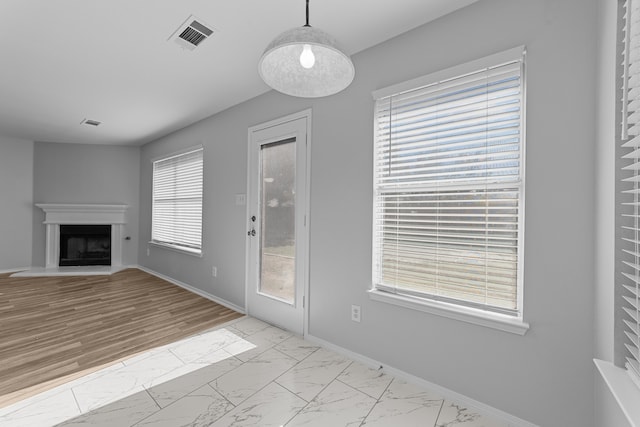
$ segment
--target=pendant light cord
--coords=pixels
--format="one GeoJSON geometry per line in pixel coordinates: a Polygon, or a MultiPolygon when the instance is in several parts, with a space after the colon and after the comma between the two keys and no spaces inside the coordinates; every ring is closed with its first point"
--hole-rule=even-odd
{"type": "Polygon", "coordinates": [[[309,0],[306,0],[306,25],[305,23],[304,27],[310,27],[309,22],[309,0]]]}

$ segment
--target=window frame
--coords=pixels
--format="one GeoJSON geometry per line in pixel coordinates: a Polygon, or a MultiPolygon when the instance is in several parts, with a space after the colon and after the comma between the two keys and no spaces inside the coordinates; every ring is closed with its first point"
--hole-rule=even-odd
{"type": "Polygon", "coordinates": [[[201,145],[197,145],[166,155],[161,156],[151,159],[152,169],[152,187],[151,196],[152,200],[151,217],[151,237],[148,243],[151,245],[194,256],[203,257],[203,220],[204,198],[204,147],[201,145]],[[156,189],[156,164],[172,159],[190,155],[199,151],[202,157],[200,173],[201,173],[202,185],[200,197],[200,243],[199,247],[194,247],[179,241],[172,241],[174,242],[154,240],[154,228],[156,225],[156,197],[155,193],[156,189]]]}
{"type": "MultiPolygon", "coordinates": [[[[523,45],[508,50],[384,88],[372,92],[375,106],[378,100],[445,81],[457,78],[519,60],[521,64],[520,82],[521,94],[520,143],[520,174],[517,186],[519,195],[518,200],[517,239],[517,315],[505,314],[478,308],[446,299],[433,298],[426,296],[392,293],[373,281],[368,292],[371,300],[392,304],[403,307],[517,334],[523,336],[530,327],[524,320],[523,312],[524,296],[524,241],[525,183],[526,87],[525,64],[526,49],[523,45]]],[[[372,225],[372,256],[376,257],[376,220],[372,225]]],[[[374,211],[376,207],[377,191],[375,187],[376,161],[375,155],[373,159],[374,195],[374,211]]],[[[374,109],[374,148],[377,143],[377,113],[374,109]]],[[[376,260],[372,258],[372,279],[376,276],[376,260]]],[[[514,188],[514,183],[504,183],[499,188],[514,188]]]]}
{"type": "Polygon", "coordinates": [[[631,91],[638,88],[637,78],[640,61],[637,54],[640,50],[640,31],[634,26],[640,26],[637,20],[630,17],[640,12],[640,0],[625,0],[620,3],[622,11],[620,35],[621,51],[616,51],[618,79],[616,85],[620,95],[616,100],[619,110],[620,125],[616,131],[615,142],[616,177],[615,184],[615,217],[617,234],[615,241],[615,290],[616,298],[614,310],[617,331],[614,340],[614,353],[615,361],[624,368],[635,385],[640,389],[640,272],[637,266],[640,261],[640,243],[638,243],[640,232],[640,184],[638,180],[640,176],[640,156],[638,152],[640,148],[640,121],[631,105],[640,101],[640,95],[631,91]]]}

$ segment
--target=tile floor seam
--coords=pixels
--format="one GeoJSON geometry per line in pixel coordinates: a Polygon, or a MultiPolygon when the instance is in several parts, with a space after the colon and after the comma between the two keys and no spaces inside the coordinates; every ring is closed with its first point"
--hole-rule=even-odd
{"type": "Polygon", "coordinates": [[[375,399],[378,401],[376,402],[380,402],[387,391],[396,378],[392,376],[391,379],[382,392],[379,398],[375,399]]]}
{"type": "MultiPolygon", "coordinates": [[[[154,414],[161,411],[166,408],[172,406],[179,401],[187,397],[192,393],[200,389],[205,386],[208,386],[214,391],[224,398],[228,402],[235,407],[235,405],[229,399],[213,386],[210,384],[219,378],[227,372],[219,375],[215,378],[200,385],[184,394],[173,401],[166,406],[162,407],[155,399],[151,394],[147,388],[143,386],[144,390],[148,393],[159,408],[154,414]]],[[[241,364],[234,368],[235,370],[244,364],[244,362],[240,361],[241,364]]],[[[150,387],[152,388],[156,386],[150,387]]]]}
{"type": "MultiPolygon", "coordinates": [[[[297,361],[298,363],[302,362],[317,352],[322,347],[317,347],[310,353],[306,356],[299,360],[291,356],[288,357],[290,357],[297,361]]],[[[273,348],[276,350],[281,352],[282,353],[287,354],[283,352],[283,351],[276,348],[273,348]]],[[[306,342],[309,342],[305,340],[303,340],[306,342]]]]}
{"type": "Polygon", "coordinates": [[[444,404],[446,400],[447,399],[443,398],[441,403],[440,408],[436,417],[435,422],[433,427],[437,427],[438,425],[438,420],[439,420],[442,413],[442,410],[444,406],[444,404]]]}
{"type": "MultiPolygon", "coordinates": [[[[361,426],[365,423],[367,418],[371,413],[375,407],[380,401],[380,398],[376,398],[353,386],[341,380],[337,377],[336,378],[336,379],[331,382],[337,381],[354,390],[376,401],[374,403],[363,418],[359,426],[361,426]]],[[[354,363],[356,362],[351,362],[354,363]]],[[[386,392],[386,387],[385,390],[386,392]]],[[[384,395],[384,390],[383,393],[384,395]]]]}
{"type": "Polygon", "coordinates": [[[160,405],[146,388],[145,387],[144,391],[152,400],[156,405],[158,408],[158,410],[154,412],[158,412],[158,411],[163,409],[162,408],[160,405]]]}
{"type": "Polygon", "coordinates": [[[276,379],[283,375],[302,361],[299,361],[293,357],[287,354],[282,351],[275,348],[273,348],[273,350],[278,352],[285,356],[286,357],[296,362],[294,365],[282,374],[276,378],[276,379]]]}
{"type": "Polygon", "coordinates": [[[157,410],[130,426],[131,427],[139,426],[144,421],[154,416],[160,412],[169,408],[180,401],[190,396],[194,392],[200,389],[206,385],[219,395],[231,405],[234,407],[229,410],[224,413],[224,414],[214,421],[214,423],[237,407],[217,390],[212,386],[208,383],[204,383],[206,384],[200,386],[172,402],[164,407],[160,407],[153,397],[149,394],[159,408],[158,410],[157,410]]]}
{"type": "MultiPolygon", "coordinates": [[[[288,421],[281,426],[281,427],[285,427],[289,425],[296,417],[302,413],[302,411],[310,405],[313,400],[307,401],[294,393],[294,395],[295,395],[307,403],[301,409],[297,411],[295,415],[291,417],[288,421]]],[[[282,387],[286,389],[285,387],[281,385],[282,387]]]]}
{"type": "Polygon", "coordinates": [[[352,385],[336,377],[332,382],[335,381],[337,381],[348,387],[349,387],[373,399],[377,401],[378,403],[379,399],[375,397],[352,385]]]}
{"type": "Polygon", "coordinates": [[[175,353],[174,353],[172,349],[169,348],[168,351],[170,353],[174,356],[184,364],[186,365],[187,363],[179,356],[175,353]]]}
{"type": "MultiPolygon", "coordinates": [[[[302,399],[306,402],[310,403],[323,391],[327,388],[330,383],[334,380],[349,366],[354,362],[352,360],[351,362],[330,381],[317,393],[315,394],[313,398],[309,400],[305,399],[297,393],[293,392],[296,396],[302,399]]],[[[278,380],[292,369],[293,369],[299,364],[308,358],[299,361],[286,371],[272,381],[276,382],[279,386],[285,387],[278,380]]]]}
{"type": "MultiPolygon", "coordinates": [[[[318,397],[328,388],[335,382],[339,382],[347,387],[368,398],[375,401],[367,413],[367,415],[362,418],[360,425],[366,420],[366,416],[368,416],[370,412],[374,408],[377,403],[376,399],[350,385],[346,384],[339,380],[336,378],[328,383],[323,389],[323,390],[316,394],[313,399],[309,401],[310,402],[298,412],[295,417],[292,418],[289,422],[293,421],[297,416],[304,412],[304,410],[308,407],[314,402],[316,402],[318,397]]],[[[352,363],[356,363],[353,360],[352,363]]],[[[286,423],[283,427],[286,427],[286,423]]]]}
{"type": "MultiPolygon", "coordinates": [[[[168,408],[176,404],[183,399],[188,397],[192,393],[197,390],[201,388],[205,385],[209,385],[210,384],[206,383],[205,384],[198,387],[191,391],[176,399],[170,403],[163,407],[161,407],[158,403],[148,391],[149,390],[145,389],[143,390],[148,393],[154,401],[159,408],[158,410],[151,414],[147,417],[145,417],[145,419],[156,414],[156,413],[168,408]]],[[[138,424],[143,421],[141,420],[136,424],[138,424]]],[[[218,392],[217,390],[214,391],[218,392]]]]}
{"type": "Polygon", "coordinates": [[[305,409],[308,405],[310,403],[306,403],[308,404],[306,405],[295,413],[292,417],[287,420],[281,427],[285,427],[299,415],[303,411],[304,407],[305,409]]]}
{"type": "Polygon", "coordinates": [[[299,398],[305,402],[306,402],[306,404],[310,403],[313,399],[311,400],[307,400],[288,388],[288,387],[278,382],[275,378],[272,382],[276,384],[292,394],[293,395],[299,398]]]}
{"type": "MultiPolygon", "coordinates": [[[[218,394],[225,400],[234,407],[231,410],[226,412],[225,415],[232,410],[239,406],[246,401],[246,399],[241,402],[237,405],[232,402],[219,390],[214,387],[211,383],[217,380],[217,378],[209,382],[205,383],[205,385],[209,386],[212,390],[218,394]]],[[[197,390],[202,387],[203,386],[196,388],[194,391],[197,390]]],[[[184,396],[183,397],[187,396],[191,393],[193,393],[193,391],[184,396]]],[[[221,374],[218,378],[222,376],[221,374]]],[[[243,365],[238,365],[241,366],[243,365]]]]}
{"type": "MultiPolygon", "coordinates": [[[[235,407],[230,410],[226,412],[223,416],[228,414],[235,409],[243,404],[248,400],[259,393],[272,384],[276,382],[273,380],[268,383],[261,388],[257,391],[242,401],[235,405],[231,402],[230,403],[235,407]]],[[[278,385],[294,395],[296,394],[292,392],[281,385],[276,383],[278,385]]],[[[215,387],[211,386],[216,392],[220,394],[227,400],[225,396],[220,393],[220,391],[216,390],[215,387]]],[[[301,398],[300,399],[305,401],[306,402],[307,401],[301,398]]],[[[218,418],[221,419],[222,417],[218,418]]],[[[218,421],[217,419],[216,422],[218,421]]]]}
{"type": "Polygon", "coordinates": [[[129,426],[130,427],[135,427],[136,425],[140,425],[143,421],[154,415],[158,412],[163,409],[149,392],[145,389],[144,391],[146,392],[159,409],[150,414],[134,423],[129,426]]]}
{"type": "Polygon", "coordinates": [[[71,393],[74,399],[74,401],[78,410],[80,414],[83,414],[83,412],[80,406],[76,395],[73,389],[73,387],[72,387],[68,389],[71,393]]]}
{"type": "Polygon", "coordinates": [[[233,403],[224,395],[209,383],[204,384],[207,386],[220,396],[232,406],[232,408],[227,411],[226,411],[210,424],[210,425],[214,424],[235,409],[240,406],[240,404],[244,403],[244,401],[236,405],[233,403]]]}
{"type": "MultiPolygon", "coordinates": [[[[212,383],[216,381],[221,377],[240,368],[252,360],[246,362],[240,361],[242,363],[230,371],[227,372],[219,376],[211,381],[206,383],[208,385],[217,393],[219,394],[235,407],[239,406],[247,400],[265,388],[272,383],[276,383],[280,386],[284,388],[281,384],[276,382],[277,378],[270,381],[262,387],[255,392],[248,396],[237,404],[237,405],[232,402],[224,395],[223,391],[216,388],[212,383]]],[[[290,358],[295,361],[295,359],[281,352],[279,352],[283,355],[290,358]]],[[[292,392],[288,388],[287,391],[292,392]]],[[[291,393],[299,397],[295,393],[291,393]]],[[[306,403],[306,399],[301,399],[304,400],[306,403]]]]}
{"type": "MultiPolygon", "coordinates": [[[[305,401],[308,402],[306,406],[305,407],[316,399],[324,390],[328,388],[330,384],[337,380],[338,376],[340,376],[344,371],[345,370],[355,362],[351,361],[350,362],[350,363],[331,380],[324,386],[323,386],[321,390],[316,393],[312,399],[308,400],[308,401],[301,396],[296,393],[292,393],[295,395],[305,401]]],[[[277,384],[285,388],[281,383],[277,384]]],[[[276,382],[279,377],[274,380],[276,382]]]]}
{"type": "Polygon", "coordinates": [[[285,422],[283,424],[279,423],[281,427],[283,427],[297,416],[300,412],[304,408],[308,405],[308,402],[296,395],[285,387],[277,383],[273,380],[263,387],[257,392],[240,403],[234,408],[228,411],[211,425],[213,425],[229,414],[235,409],[240,407],[247,401],[257,394],[265,389],[270,386],[276,385],[282,388],[293,396],[305,402],[305,405],[300,409],[290,418],[285,422]]]}

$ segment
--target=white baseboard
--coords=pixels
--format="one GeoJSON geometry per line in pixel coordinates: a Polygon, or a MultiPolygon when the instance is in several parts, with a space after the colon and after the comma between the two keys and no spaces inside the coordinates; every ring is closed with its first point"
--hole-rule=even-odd
{"type": "Polygon", "coordinates": [[[130,266],[130,268],[136,268],[183,288],[202,297],[210,300],[235,311],[246,315],[246,310],[243,308],[221,298],[217,297],[202,290],[170,277],[157,272],[148,268],[138,265],[134,266],[130,266]]]}
{"type": "Polygon", "coordinates": [[[503,421],[511,426],[518,427],[540,427],[534,424],[497,409],[488,405],[418,377],[365,356],[354,352],[312,335],[308,334],[304,338],[311,342],[344,355],[374,369],[382,369],[383,372],[395,377],[423,388],[431,390],[446,398],[476,410],[496,419],[503,421]]]}
{"type": "Polygon", "coordinates": [[[24,267],[20,268],[4,269],[0,270],[0,274],[14,273],[31,269],[33,267],[24,267]]]}

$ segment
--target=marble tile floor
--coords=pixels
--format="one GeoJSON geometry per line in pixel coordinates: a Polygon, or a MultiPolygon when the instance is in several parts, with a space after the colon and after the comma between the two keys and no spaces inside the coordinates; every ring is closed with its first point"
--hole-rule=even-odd
{"type": "Polygon", "coordinates": [[[461,406],[434,393],[370,368],[334,352],[314,345],[278,328],[250,317],[244,317],[195,336],[155,349],[7,407],[0,409],[0,425],[5,427],[70,426],[168,426],[253,426],[268,427],[318,426],[327,427],[339,426],[500,427],[509,427],[505,423],[461,406]]]}

